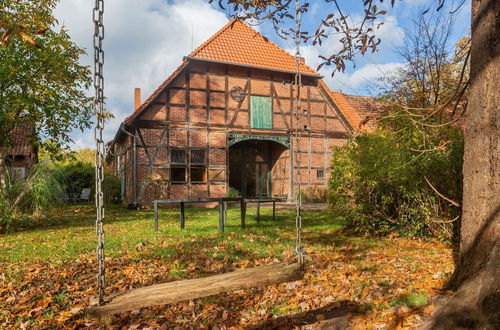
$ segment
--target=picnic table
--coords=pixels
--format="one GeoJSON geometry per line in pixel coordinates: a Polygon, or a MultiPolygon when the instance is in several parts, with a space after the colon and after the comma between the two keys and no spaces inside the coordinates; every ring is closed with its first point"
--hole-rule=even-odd
{"type": "Polygon", "coordinates": [[[165,200],[153,200],[154,210],[154,231],[158,232],[159,223],[158,208],[158,204],[178,204],[180,211],[180,228],[185,230],[185,204],[208,203],[218,203],[219,218],[218,227],[219,232],[224,232],[224,228],[227,223],[227,202],[240,202],[240,212],[241,228],[245,228],[247,202],[257,202],[257,209],[256,220],[258,224],[260,221],[260,203],[273,203],[273,222],[275,219],[275,204],[278,202],[284,202],[284,200],[279,198],[268,198],[262,199],[237,197],[234,198],[211,198],[189,199],[165,200]]]}

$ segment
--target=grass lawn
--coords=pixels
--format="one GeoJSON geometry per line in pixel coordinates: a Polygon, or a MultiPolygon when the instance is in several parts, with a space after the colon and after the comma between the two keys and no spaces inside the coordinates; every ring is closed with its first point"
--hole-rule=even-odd
{"type": "MultiPolygon", "coordinates": [[[[451,250],[446,243],[416,239],[349,236],[341,232],[342,222],[327,211],[306,211],[303,216],[304,230],[303,240],[307,253],[307,272],[302,281],[228,293],[188,302],[139,310],[114,316],[111,327],[208,328],[223,326],[241,328],[314,327],[348,315],[353,328],[414,327],[432,308],[431,297],[439,293],[453,269],[451,250]]],[[[179,229],[178,210],[160,210],[160,233],[153,233],[153,211],[129,211],[120,206],[111,206],[106,211],[107,293],[161,282],[227,272],[235,269],[294,260],[295,219],[293,210],[277,210],[276,222],[272,220],[270,207],[261,209],[261,223],[255,223],[255,207],[248,208],[246,229],[240,229],[239,208],[228,208],[228,223],[224,235],[217,232],[218,213],[216,209],[186,208],[186,230],[179,229]]],[[[78,328],[97,327],[93,320],[86,320],[81,311],[96,293],[95,277],[96,267],[94,254],[96,242],[93,205],[77,205],[52,210],[47,216],[58,220],[59,226],[0,235],[0,327],[78,328]]]]}

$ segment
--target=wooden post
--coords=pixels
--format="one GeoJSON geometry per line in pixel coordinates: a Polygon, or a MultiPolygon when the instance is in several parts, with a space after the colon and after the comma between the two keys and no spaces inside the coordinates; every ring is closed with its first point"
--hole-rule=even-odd
{"type": "Polygon", "coordinates": [[[273,203],[273,218],[272,218],[274,222],[275,220],[275,206],[276,202],[275,201],[271,202],[273,203]]]}
{"type": "Polygon", "coordinates": [[[223,233],[225,228],[224,215],[224,202],[220,201],[222,202],[219,202],[219,232],[223,233]]]}
{"type": "Polygon", "coordinates": [[[257,201],[256,219],[257,223],[260,223],[260,201],[257,201]]]}
{"type": "Polygon", "coordinates": [[[155,200],[154,202],[154,231],[157,232],[158,232],[158,204],[155,200]]]}
{"type": "Polygon", "coordinates": [[[241,228],[244,229],[245,229],[245,225],[246,211],[246,203],[244,199],[241,199],[240,203],[241,221],[241,228]]]}
{"type": "Polygon", "coordinates": [[[185,229],[185,211],[184,202],[180,202],[180,227],[181,229],[185,229]]]}

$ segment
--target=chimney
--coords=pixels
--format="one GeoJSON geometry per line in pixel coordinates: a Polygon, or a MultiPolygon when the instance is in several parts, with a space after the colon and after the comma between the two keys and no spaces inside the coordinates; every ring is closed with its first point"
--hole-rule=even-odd
{"type": "Polygon", "coordinates": [[[135,88],[134,93],[134,109],[137,110],[141,105],[141,89],[139,88],[135,88]]]}
{"type": "Polygon", "coordinates": [[[301,64],[305,64],[305,58],[304,57],[300,57],[300,60],[301,64]]]}

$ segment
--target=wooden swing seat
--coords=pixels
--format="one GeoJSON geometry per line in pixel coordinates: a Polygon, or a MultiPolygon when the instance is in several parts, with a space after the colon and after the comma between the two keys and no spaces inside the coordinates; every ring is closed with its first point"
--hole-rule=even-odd
{"type": "Polygon", "coordinates": [[[171,304],[183,301],[215,295],[221,293],[234,291],[253,287],[269,285],[292,281],[301,279],[304,273],[298,263],[289,264],[281,263],[239,270],[232,272],[202,278],[183,280],[152,285],[127,291],[123,293],[108,297],[105,305],[89,307],[86,312],[89,317],[101,318],[107,315],[153,306],[167,304],[171,304]]]}

